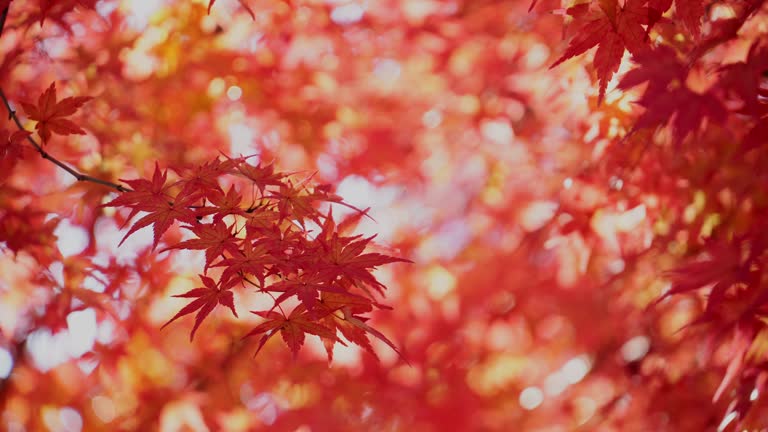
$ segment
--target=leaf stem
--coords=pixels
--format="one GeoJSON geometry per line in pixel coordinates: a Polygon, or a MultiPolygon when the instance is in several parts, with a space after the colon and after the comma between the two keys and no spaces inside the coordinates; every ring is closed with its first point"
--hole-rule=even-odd
{"type": "MultiPolygon", "coordinates": [[[[46,152],[42,147],[33,137],[27,135],[27,139],[40,155],[43,158],[53,163],[74,177],[79,181],[89,182],[112,188],[120,192],[126,192],[131,190],[122,185],[87,175],[80,172],[46,152]]],[[[9,116],[14,122],[20,130],[25,131],[26,130],[21,123],[2,89],[0,89],[0,97],[8,112],[9,116]]],[[[7,8],[2,17],[3,21],[7,12],[7,8]]],[[[0,32],[3,30],[0,26],[0,32]]]]}

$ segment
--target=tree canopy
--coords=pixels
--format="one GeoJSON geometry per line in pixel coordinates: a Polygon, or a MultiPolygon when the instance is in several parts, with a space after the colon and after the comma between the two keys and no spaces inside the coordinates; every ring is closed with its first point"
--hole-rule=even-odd
{"type": "Polygon", "coordinates": [[[0,407],[1,430],[320,431],[756,431],[768,428],[768,68],[768,8],[763,0],[510,0],[228,0],[0,0],[0,407]]]}

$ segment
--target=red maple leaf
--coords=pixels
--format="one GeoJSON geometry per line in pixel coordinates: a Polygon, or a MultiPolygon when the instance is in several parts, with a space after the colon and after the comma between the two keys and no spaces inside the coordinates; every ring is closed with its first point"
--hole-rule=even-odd
{"type": "Polygon", "coordinates": [[[128,180],[120,180],[131,186],[132,190],[123,193],[112,201],[102,205],[116,207],[120,206],[127,207],[132,209],[125,223],[129,222],[137,214],[142,211],[149,213],[133,224],[120,243],[121,244],[132,234],[139,229],[152,224],[153,228],[153,248],[156,248],[162,234],[166,232],[176,219],[193,225],[197,222],[196,215],[188,206],[198,198],[192,194],[175,200],[168,192],[170,185],[166,185],[167,171],[162,172],[156,164],[152,182],[144,179],[128,180]]]}
{"type": "Polygon", "coordinates": [[[20,102],[29,118],[38,122],[35,127],[43,142],[46,143],[50,138],[53,132],[61,135],[78,134],[82,135],[86,132],[72,121],[64,118],[73,114],[84,104],[93,98],[89,97],[69,97],[57,102],[55,83],[52,83],[48,89],[39,96],[37,105],[24,102],[20,102]]]}
{"type": "Polygon", "coordinates": [[[224,160],[217,158],[201,165],[191,168],[186,168],[180,169],[172,168],[182,178],[175,184],[183,186],[178,195],[182,196],[196,194],[201,190],[209,194],[222,191],[218,183],[218,178],[223,175],[230,174],[240,160],[228,158],[224,160]]]}
{"type": "Polygon", "coordinates": [[[268,340],[279,330],[283,339],[291,350],[295,358],[305,339],[305,333],[313,334],[324,339],[328,339],[345,344],[335,336],[335,331],[318,323],[313,318],[307,311],[304,305],[300,303],[291,313],[287,318],[281,313],[270,311],[266,312],[256,311],[251,312],[267,319],[264,323],[260,324],[243,337],[244,338],[264,333],[260,341],[255,356],[259,352],[268,340]]]}
{"type": "Polygon", "coordinates": [[[373,287],[381,293],[385,287],[373,275],[371,271],[381,265],[397,262],[412,262],[406,259],[398,258],[376,253],[363,253],[367,246],[375,236],[361,239],[361,236],[349,237],[341,237],[334,233],[329,240],[318,239],[325,253],[321,255],[321,261],[317,263],[318,272],[328,278],[335,279],[339,276],[346,279],[356,286],[366,291],[365,286],[373,287]]]}
{"type": "MultiPolygon", "coordinates": [[[[354,314],[369,312],[373,309],[373,302],[367,298],[345,294],[323,292],[319,301],[323,308],[327,311],[327,315],[323,318],[323,322],[334,331],[338,330],[347,340],[363,348],[377,358],[378,357],[372,347],[365,330],[347,321],[334,312],[345,309],[354,314]]],[[[324,342],[329,361],[332,361],[334,342],[326,339],[324,342]]]]}
{"type": "Polygon", "coordinates": [[[639,66],[632,69],[623,75],[618,85],[619,89],[626,90],[647,82],[651,92],[661,92],[665,91],[669,84],[676,80],[684,83],[689,71],[689,67],[680,61],[676,52],[672,48],[665,46],[660,46],[653,50],[648,50],[637,54],[632,57],[632,61],[639,66]]]}
{"type": "Polygon", "coordinates": [[[267,266],[275,263],[270,246],[270,241],[263,239],[254,241],[250,236],[246,236],[246,238],[242,243],[240,249],[230,257],[223,260],[216,266],[224,266],[225,268],[222,274],[222,279],[227,279],[234,278],[236,274],[249,275],[254,275],[259,281],[262,288],[264,285],[264,280],[266,276],[267,266]]]}
{"type": "Polygon", "coordinates": [[[641,53],[633,57],[633,61],[640,66],[626,74],[619,83],[618,87],[625,90],[641,84],[645,82],[649,83],[642,96],[636,103],[646,109],[636,122],[630,134],[640,129],[656,127],[671,122],[674,138],[679,143],[690,133],[699,129],[704,119],[717,123],[724,122],[728,113],[720,98],[711,90],[701,93],[694,92],[684,84],[690,69],[680,61],[674,51],[669,48],[659,48],[651,52],[641,53]]]}
{"type": "MultiPolygon", "coordinates": [[[[700,35],[701,19],[705,11],[705,2],[701,0],[675,0],[675,17],[682,21],[685,26],[694,38],[698,39],[700,35]]],[[[661,19],[663,15],[672,5],[672,0],[649,0],[648,5],[649,18],[648,25],[648,30],[661,19]]]]}
{"type": "Polygon", "coordinates": [[[220,220],[229,215],[239,215],[241,216],[245,214],[244,210],[240,206],[240,202],[242,201],[242,197],[233,185],[225,194],[218,190],[213,190],[208,196],[209,201],[215,206],[214,221],[220,220]]]}
{"type": "Polygon", "coordinates": [[[269,164],[263,167],[261,164],[255,166],[249,164],[244,160],[239,164],[237,169],[240,174],[252,181],[262,194],[268,186],[279,186],[283,185],[282,179],[286,176],[282,173],[275,173],[273,164],[269,164]]]}
{"type": "Polygon", "coordinates": [[[353,296],[335,284],[329,282],[328,278],[320,274],[308,274],[304,273],[294,278],[286,279],[271,285],[265,291],[276,292],[284,292],[275,301],[275,307],[294,295],[306,306],[308,311],[313,311],[318,300],[318,294],[322,292],[337,293],[345,294],[353,296]]]}
{"type": "Polygon", "coordinates": [[[718,86],[730,96],[734,96],[741,106],[738,111],[740,114],[751,115],[757,117],[762,117],[768,114],[768,106],[764,102],[768,92],[763,83],[768,69],[768,42],[763,40],[757,40],[750,48],[746,61],[728,64],[720,68],[721,74],[719,78],[718,86]]]}
{"type": "Polygon", "coordinates": [[[602,102],[608,82],[619,67],[625,48],[635,55],[640,54],[647,49],[646,30],[641,26],[648,23],[648,9],[644,5],[647,0],[628,0],[622,8],[618,4],[618,0],[600,0],[600,11],[589,11],[589,3],[581,4],[568,9],[566,13],[577,18],[586,17],[588,20],[581,28],[570,42],[565,52],[550,68],[555,67],[566,60],[583,53],[595,46],[599,46],[593,61],[599,82],[599,91],[598,104],[602,102]]]}
{"type": "Polygon", "coordinates": [[[203,275],[199,275],[202,281],[205,286],[193,289],[183,294],[173,296],[173,297],[190,298],[197,298],[183,308],[172,318],[160,328],[162,329],[177,319],[193,312],[198,311],[193,328],[190,335],[190,341],[192,341],[195,333],[202,322],[218,304],[228,307],[236,317],[238,316],[234,306],[234,299],[233,292],[230,290],[237,281],[231,281],[222,286],[216,283],[213,279],[203,275]]]}
{"type": "Polygon", "coordinates": [[[278,200],[278,210],[282,219],[289,217],[296,220],[299,224],[303,226],[305,220],[310,220],[316,223],[320,224],[322,215],[316,210],[315,205],[321,202],[326,202],[338,204],[354,210],[359,213],[364,213],[363,211],[351,205],[344,202],[342,197],[330,192],[330,185],[317,185],[310,189],[305,186],[312,178],[308,178],[294,185],[290,181],[286,184],[281,184],[279,191],[274,192],[267,197],[278,200]]]}
{"type": "Polygon", "coordinates": [[[30,134],[28,131],[20,130],[11,134],[5,129],[0,129],[0,182],[8,177],[16,164],[23,156],[24,147],[22,143],[30,134]]]}
{"type": "Polygon", "coordinates": [[[681,87],[670,91],[658,94],[647,94],[636,103],[647,109],[638,119],[634,127],[634,130],[662,125],[671,120],[675,140],[679,143],[690,133],[700,129],[703,120],[707,119],[714,123],[723,123],[727,116],[727,111],[719,98],[710,92],[698,94],[685,87],[681,87]]]}
{"type": "Polygon", "coordinates": [[[219,220],[211,224],[198,224],[191,226],[185,226],[184,228],[188,229],[194,233],[197,238],[187,240],[161,250],[161,252],[173,249],[178,249],[205,250],[206,263],[204,268],[207,270],[216,258],[221,256],[225,250],[231,254],[239,254],[240,250],[238,243],[238,239],[232,234],[232,226],[228,226],[223,222],[219,220]]]}
{"type": "MultiPolygon", "coordinates": [[[[408,363],[408,362],[403,355],[397,348],[394,343],[389,340],[384,334],[365,323],[367,319],[354,315],[352,311],[348,308],[342,308],[344,322],[355,328],[356,328],[372,335],[389,346],[393,350],[397,353],[399,357],[408,363]]],[[[347,333],[353,334],[358,332],[345,326],[346,333],[343,329],[342,332],[346,337],[347,333]]],[[[359,334],[353,336],[353,340],[351,341],[360,345],[356,340],[360,338],[359,334]]],[[[363,343],[363,348],[366,348],[363,343]]]]}

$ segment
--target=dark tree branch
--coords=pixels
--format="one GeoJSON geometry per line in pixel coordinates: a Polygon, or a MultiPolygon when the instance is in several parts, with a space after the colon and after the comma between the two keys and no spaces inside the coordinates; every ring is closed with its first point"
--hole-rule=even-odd
{"type": "Polygon", "coordinates": [[[9,11],[10,6],[9,4],[0,14],[0,36],[2,35],[2,31],[3,31],[7,16],[9,11]]]}
{"type": "MultiPolygon", "coordinates": [[[[41,145],[36,142],[31,136],[27,136],[27,139],[34,147],[41,156],[43,158],[51,162],[67,172],[79,181],[89,182],[109,187],[115,189],[120,192],[126,192],[131,190],[119,184],[104,180],[81,173],[65,163],[58,160],[43,149],[41,145]]],[[[0,88],[0,98],[5,106],[9,114],[9,118],[12,119],[20,130],[26,130],[21,123],[3,91],[0,88]]]]}
{"type": "MultiPolygon", "coordinates": [[[[30,136],[26,137],[30,143],[44,159],[48,160],[67,172],[79,181],[89,182],[112,188],[120,192],[125,192],[131,190],[122,185],[104,180],[81,173],[65,163],[57,159],[44,150],[41,145],[30,136]]],[[[12,119],[20,130],[26,130],[21,123],[2,89],[0,89],[0,98],[8,111],[9,119],[12,119]]],[[[0,14],[0,37],[2,34],[9,11],[10,6],[7,6],[0,14]]]]}

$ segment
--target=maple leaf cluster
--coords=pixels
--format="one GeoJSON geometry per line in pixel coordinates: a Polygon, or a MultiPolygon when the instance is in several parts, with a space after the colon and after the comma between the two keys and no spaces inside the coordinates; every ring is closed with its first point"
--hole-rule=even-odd
{"type": "Polygon", "coordinates": [[[346,344],[338,335],[376,355],[366,335],[371,334],[399,352],[395,345],[382,334],[365,323],[368,318],[363,316],[376,308],[387,308],[376,301],[376,295],[383,295],[385,288],[371,272],[380,265],[406,260],[377,253],[363,253],[374,237],[346,236],[341,232],[366,212],[347,205],[325,185],[311,186],[308,179],[296,183],[289,175],[275,171],[273,165],[251,165],[246,158],[217,159],[194,168],[179,170],[177,181],[168,182],[168,173],[156,166],[152,179],[123,180],[131,189],[104,205],[132,209],[125,223],[141,214],[124,236],[123,241],[141,228],[152,226],[155,249],[164,234],[175,222],[194,236],[160,250],[201,250],[205,256],[205,272],[216,271],[217,278],[200,275],[203,286],[175,296],[194,299],[167,322],[166,326],[180,317],[197,312],[190,336],[191,341],[204,319],[219,305],[225,306],[237,317],[233,291],[238,288],[253,289],[274,299],[274,305],[268,311],[251,311],[267,320],[245,336],[264,334],[259,343],[257,352],[278,330],[295,356],[303,344],[306,333],[318,336],[324,341],[330,361],[335,343],[346,344]],[[337,227],[330,205],[325,215],[317,209],[323,203],[343,204],[358,213],[337,227]],[[254,192],[245,204],[241,190],[249,188],[254,192]],[[220,184],[222,178],[231,178],[226,193],[220,184]],[[288,315],[284,311],[284,305],[294,307],[288,315]],[[309,224],[317,226],[313,232],[309,224]]]}
{"type": "MultiPolygon", "coordinates": [[[[715,3],[688,1],[664,2],[639,0],[626,2],[602,1],[579,4],[563,11],[573,20],[569,27],[579,28],[554,67],[597,46],[592,62],[598,85],[597,105],[609,103],[600,110],[624,126],[623,133],[615,134],[601,164],[607,178],[602,180],[619,191],[624,197],[652,211],[651,217],[658,222],[653,245],[645,251],[659,262],[675,257],[665,275],[669,285],[648,308],[661,317],[676,313],[682,301],[696,299],[702,306],[683,327],[691,341],[703,337],[701,356],[724,368],[711,392],[713,404],[730,395],[719,431],[732,422],[737,429],[761,422],[756,395],[766,390],[765,381],[768,376],[761,346],[765,339],[765,314],[768,308],[765,285],[766,265],[766,244],[763,218],[766,212],[764,198],[749,197],[749,190],[764,182],[761,172],[768,128],[767,82],[768,52],[764,31],[752,28],[765,4],[761,1],[715,3]],[[737,39],[742,45],[742,61],[720,62],[714,54],[737,39]],[[692,190],[691,205],[681,205],[679,195],[682,190],[692,190]],[[628,67],[625,73],[612,81],[622,62],[628,67]],[[729,11],[725,17],[714,17],[714,9],[729,11]],[[635,105],[629,109],[620,107],[623,99],[635,105]],[[616,164],[624,165],[620,179],[616,175],[616,164]],[[631,63],[623,60],[625,50],[631,54],[631,63]],[[681,238],[685,238],[684,247],[674,251],[681,238]],[[648,204],[660,198],[661,205],[648,204]]],[[[593,180],[601,176],[593,172],[584,176],[593,180]]]]}

